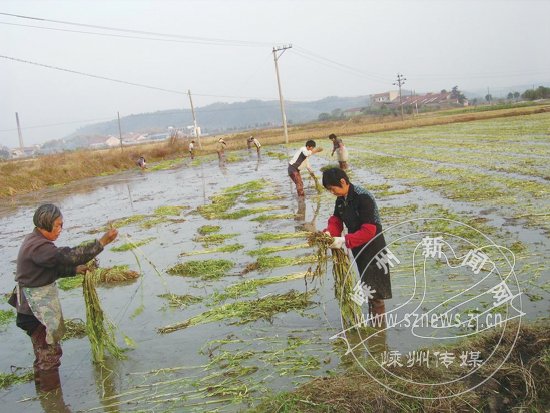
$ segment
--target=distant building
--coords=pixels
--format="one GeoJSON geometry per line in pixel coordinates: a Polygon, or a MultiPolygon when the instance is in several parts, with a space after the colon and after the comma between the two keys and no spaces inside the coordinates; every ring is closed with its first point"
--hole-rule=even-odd
{"type": "Polygon", "coordinates": [[[394,102],[399,96],[399,92],[397,91],[390,91],[382,93],[376,94],[370,96],[371,100],[371,104],[384,104],[394,102]]]}
{"type": "Polygon", "coordinates": [[[444,92],[440,93],[429,93],[422,95],[416,95],[402,96],[402,102],[404,106],[407,105],[425,106],[436,105],[448,105],[452,106],[461,105],[467,106],[468,104],[467,100],[464,100],[464,104],[459,102],[458,98],[452,96],[452,92],[444,92]]]}
{"type": "Polygon", "coordinates": [[[104,144],[109,147],[113,147],[120,146],[120,139],[113,136],[109,136],[105,141],[104,144]]]}
{"type": "Polygon", "coordinates": [[[458,98],[453,96],[452,92],[429,93],[418,95],[403,94],[400,102],[398,91],[390,91],[388,92],[372,95],[371,96],[371,105],[376,107],[377,106],[398,107],[401,103],[405,106],[413,106],[417,107],[426,106],[467,106],[468,102],[465,98],[463,103],[460,103],[458,98]]]}
{"type": "Polygon", "coordinates": [[[40,148],[40,146],[39,145],[35,145],[31,147],[18,148],[14,148],[10,150],[10,154],[12,158],[21,158],[34,156],[40,148]]]}
{"type": "Polygon", "coordinates": [[[351,108],[349,109],[343,110],[342,113],[343,116],[349,118],[362,115],[363,114],[362,109],[363,108],[351,108]]]}

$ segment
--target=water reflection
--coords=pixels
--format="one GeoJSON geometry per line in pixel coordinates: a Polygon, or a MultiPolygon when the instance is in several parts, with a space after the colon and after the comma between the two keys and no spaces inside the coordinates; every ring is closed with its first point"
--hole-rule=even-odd
{"type": "Polygon", "coordinates": [[[316,221],[318,217],[320,211],[321,205],[321,196],[314,197],[315,204],[315,208],[313,211],[313,216],[311,220],[305,222],[307,209],[306,208],[307,204],[304,197],[298,197],[298,207],[294,220],[301,223],[295,226],[296,231],[300,232],[303,231],[316,232],[316,221]]]}
{"type": "Polygon", "coordinates": [[[116,395],[118,394],[117,388],[115,380],[119,375],[119,368],[117,360],[110,358],[106,358],[102,364],[95,364],[93,370],[97,393],[105,412],[119,412],[119,399],[116,395]]]}
{"type": "Polygon", "coordinates": [[[351,329],[345,332],[346,342],[343,340],[337,340],[336,345],[350,351],[345,351],[341,357],[342,364],[348,367],[357,363],[358,360],[362,366],[369,358],[380,359],[381,354],[388,351],[387,336],[387,328],[378,328],[366,327],[359,330],[351,329]]]}
{"type": "Polygon", "coordinates": [[[129,184],[126,184],[127,189],[129,197],[130,204],[130,208],[133,212],[134,211],[133,202],[132,194],[131,193],[129,184]]]}
{"type": "Polygon", "coordinates": [[[220,158],[219,161],[219,166],[221,173],[225,176],[227,176],[227,166],[225,160],[225,158],[220,158]]]}
{"type": "Polygon", "coordinates": [[[71,413],[70,406],[66,404],[64,400],[62,388],[60,386],[59,388],[48,392],[38,392],[39,394],[40,405],[45,413],[71,413]]]}

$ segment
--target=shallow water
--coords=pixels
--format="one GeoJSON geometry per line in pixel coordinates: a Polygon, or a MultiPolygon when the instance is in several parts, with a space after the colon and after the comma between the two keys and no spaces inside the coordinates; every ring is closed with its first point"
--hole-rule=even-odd
{"type": "MultiPolygon", "coordinates": [[[[11,292],[18,248],[24,236],[32,230],[32,215],[37,204],[52,201],[61,207],[65,223],[64,231],[56,244],[74,246],[93,237],[88,231],[100,229],[110,221],[139,214],[151,214],[159,206],[182,205],[190,207],[173,220],[143,230],[138,224],[121,227],[118,241],[109,246],[98,256],[102,267],[125,264],[142,273],[142,277],[134,283],[107,288],[97,287],[103,309],[123,333],[135,341],[137,347],[127,352],[127,360],[109,362],[107,372],[92,364],[88,338],[64,341],[61,371],[64,399],[74,411],[134,411],[142,409],[153,411],[207,411],[214,408],[230,411],[242,409],[252,400],[259,398],[266,389],[277,391],[290,389],[314,375],[321,375],[351,361],[330,337],[342,330],[330,273],[323,278],[308,284],[302,279],[263,287],[250,299],[294,289],[301,291],[317,289],[314,300],[317,304],[304,311],[276,315],[271,321],[260,321],[240,326],[231,325],[226,321],[205,324],[163,335],[157,333],[157,328],[179,322],[208,309],[204,302],[182,309],[170,309],[159,295],[167,292],[205,297],[243,279],[238,273],[255,259],[245,253],[262,246],[289,245],[305,241],[293,239],[260,244],[253,236],[266,232],[287,232],[323,229],[333,209],[334,197],[325,192],[319,196],[305,175],[306,197],[305,209],[298,203],[293,186],[286,173],[286,162],[265,156],[258,161],[255,154],[241,152],[241,161],[228,163],[222,169],[215,160],[191,166],[185,161],[174,169],[159,171],[133,171],[108,177],[95,178],[17,198],[0,206],[0,220],[3,230],[0,258],[1,269],[0,292],[11,292]],[[201,404],[204,400],[136,404],[127,393],[143,383],[150,398],[161,390],[150,383],[168,380],[168,376],[156,377],[145,373],[161,368],[188,367],[177,378],[201,380],[213,371],[198,367],[210,363],[208,351],[201,353],[202,346],[212,340],[221,340],[229,337],[239,341],[226,346],[231,351],[249,350],[255,355],[247,361],[258,368],[247,383],[260,386],[252,390],[252,397],[215,404],[201,404]],[[225,188],[260,178],[268,179],[273,185],[272,190],[284,199],[239,206],[276,205],[282,208],[271,213],[297,213],[295,220],[275,220],[262,223],[251,221],[249,217],[233,220],[206,220],[196,213],[196,207],[210,202],[208,198],[225,188]],[[216,281],[203,281],[168,275],[165,270],[180,261],[214,258],[231,259],[236,264],[230,275],[216,281]],[[199,227],[206,224],[222,226],[222,233],[239,233],[231,242],[243,244],[245,249],[230,253],[179,257],[182,252],[204,249],[193,239],[199,227]],[[279,359],[279,353],[293,354],[288,342],[297,338],[307,340],[295,357],[312,356],[323,362],[313,368],[302,367],[293,360],[279,359]],[[114,252],[109,248],[134,240],[139,241],[151,237],[156,239],[134,251],[114,252]],[[281,366],[294,367],[284,371],[281,366]]],[[[439,283],[430,286],[428,294],[422,299],[422,277],[413,277],[409,269],[415,263],[402,259],[403,270],[392,274],[394,298],[387,301],[387,310],[414,311],[421,306],[433,308],[451,291],[463,291],[466,283],[473,284],[478,281],[470,274],[452,274],[428,263],[428,274],[439,283]]],[[[33,356],[30,341],[13,323],[0,332],[2,342],[0,372],[9,372],[11,366],[27,367],[32,365],[33,356]]],[[[481,214],[482,207],[447,200],[430,191],[416,190],[408,194],[380,199],[378,206],[441,203],[458,213],[481,214]]],[[[42,408],[31,382],[0,391],[4,411],[39,412],[42,408]]],[[[429,344],[426,339],[415,337],[407,329],[397,328],[386,331],[382,348],[398,349],[404,352],[429,344]]],[[[512,239],[519,238],[544,260],[548,255],[544,233],[508,224],[504,229],[512,239]]],[[[59,292],[65,319],[86,318],[81,288],[59,292]]],[[[391,248],[406,255],[409,226],[404,226],[385,236],[391,248]]],[[[543,300],[534,302],[525,299],[523,310],[531,319],[548,314],[548,294],[543,300]]],[[[386,182],[384,178],[353,164],[353,181],[375,184],[386,182]]],[[[309,264],[246,274],[246,279],[282,275],[306,270],[309,264]]],[[[176,397],[199,387],[195,383],[179,383],[177,387],[161,388],[176,397]]],[[[501,230],[504,221],[498,212],[486,214],[490,224],[501,230]]],[[[314,253],[310,248],[279,253],[288,257],[314,253]]],[[[311,163],[316,171],[328,162],[325,158],[313,157],[311,163]]],[[[548,273],[544,272],[538,283],[548,282],[548,273]]],[[[210,402],[228,398],[219,396],[205,399],[210,402]]],[[[435,332],[421,329],[423,337],[435,332]]],[[[490,279],[479,288],[493,285],[490,279]]],[[[420,212],[407,218],[421,218],[420,212]]],[[[0,308],[7,309],[9,305],[2,303],[0,308]]]]}

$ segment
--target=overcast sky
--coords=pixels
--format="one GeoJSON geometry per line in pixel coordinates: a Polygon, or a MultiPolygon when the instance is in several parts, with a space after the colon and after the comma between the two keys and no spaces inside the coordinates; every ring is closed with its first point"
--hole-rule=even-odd
{"type": "Polygon", "coordinates": [[[117,0],[92,1],[0,0],[0,43],[0,145],[19,146],[14,112],[19,112],[25,145],[60,138],[86,124],[115,119],[118,110],[122,116],[167,109],[190,108],[186,90],[191,89],[195,108],[215,102],[230,102],[254,99],[279,99],[271,47],[293,44],[278,60],[285,100],[310,101],[329,96],[358,96],[391,90],[399,72],[407,78],[404,88],[424,92],[449,89],[457,84],[462,91],[489,90],[496,97],[504,87],[529,84],[550,86],[550,23],[550,1],[508,0],[404,0],[347,0],[240,0],[181,0],[177,1],[117,0]],[[147,88],[76,74],[66,70],[152,87],[147,88]],[[31,18],[8,16],[14,14],[31,18]]]}

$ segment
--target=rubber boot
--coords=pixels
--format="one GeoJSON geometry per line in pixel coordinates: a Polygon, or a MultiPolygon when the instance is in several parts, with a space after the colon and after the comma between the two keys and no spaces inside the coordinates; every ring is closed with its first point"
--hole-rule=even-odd
{"type": "Polygon", "coordinates": [[[59,369],[53,369],[51,370],[40,370],[40,390],[43,392],[48,392],[60,388],[61,384],[60,382],[59,369]]]}
{"type": "Polygon", "coordinates": [[[372,309],[373,327],[386,327],[385,316],[385,305],[384,300],[376,299],[377,300],[372,300],[372,304],[371,309],[372,309]]]}

